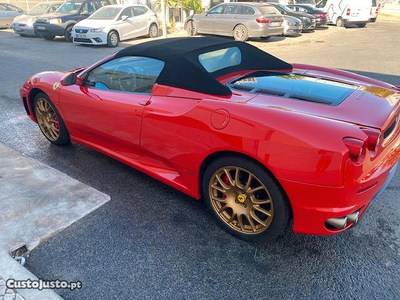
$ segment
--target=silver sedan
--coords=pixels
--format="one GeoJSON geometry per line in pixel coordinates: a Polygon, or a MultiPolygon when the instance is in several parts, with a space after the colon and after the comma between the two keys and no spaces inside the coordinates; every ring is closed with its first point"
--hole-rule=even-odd
{"type": "Polygon", "coordinates": [[[301,35],[301,33],[303,29],[303,25],[302,20],[298,19],[298,18],[286,15],[284,15],[284,31],[283,35],[286,36],[296,36],[301,35]]]}
{"type": "Polygon", "coordinates": [[[223,3],[214,7],[206,13],[191,16],[186,23],[186,29],[189,35],[204,34],[209,34],[229,36],[233,36],[236,40],[245,41],[249,38],[269,38],[269,37],[283,34],[283,17],[275,7],[269,4],[261,3],[235,2],[237,3],[223,3]]]}
{"type": "Polygon", "coordinates": [[[41,15],[54,12],[60,7],[63,2],[43,2],[45,3],[40,3],[33,7],[28,13],[15,17],[12,24],[12,28],[14,32],[22,36],[35,36],[36,34],[33,25],[37,17],[41,15]]]}

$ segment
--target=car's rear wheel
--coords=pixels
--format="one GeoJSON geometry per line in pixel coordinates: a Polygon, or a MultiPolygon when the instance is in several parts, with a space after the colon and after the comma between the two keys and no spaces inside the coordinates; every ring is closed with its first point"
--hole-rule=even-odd
{"type": "Polygon", "coordinates": [[[197,35],[198,33],[197,25],[194,20],[189,20],[187,23],[186,30],[188,35],[193,36],[197,35]]]}
{"type": "Polygon", "coordinates": [[[69,42],[73,42],[72,34],[72,30],[73,26],[71,25],[67,27],[64,34],[65,38],[66,41],[69,42]]]}
{"type": "Polygon", "coordinates": [[[119,43],[119,37],[118,33],[114,30],[113,30],[109,32],[107,38],[107,45],[110,47],[117,47],[119,43]]]}
{"type": "Polygon", "coordinates": [[[44,34],[39,34],[46,40],[54,40],[55,36],[54,35],[44,34]]]}
{"type": "Polygon", "coordinates": [[[149,37],[153,38],[157,37],[159,32],[158,27],[157,25],[153,23],[153,24],[150,25],[149,30],[149,37]]]}
{"type": "Polygon", "coordinates": [[[59,113],[47,95],[43,93],[38,93],[34,99],[34,112],[40,129],[45,137],[52,143],[58,145],[64,145],[70,141],[69,133],[59,113]]]}
{"type": "Polygon", "coordinates": [[[337,17],[336,26],[339,27],[344,27],[345,25],[343,18],[339,17],[338,19],[337,17]]]}
{"type": "Polygon", "coordinates": [[[245,25],[239,24],[234,28],[233,35],[235,40],[240,41],[246,41],[248,38],[248,31],[245,25]]]}
{"type": "Polygon", "coordinates": [[[249,240],[256,240],[260,239],[267,240],[274,239],[284,231],[288,224],[290,219],[290,209],[287,198],[273,177],[263,168],[251,160],[245,158],[232,156],[220,158],[214,161],[206,168],[202,181],[202,193],[209,209],[220,225],[230,233],[239,238],[249,240]]]}

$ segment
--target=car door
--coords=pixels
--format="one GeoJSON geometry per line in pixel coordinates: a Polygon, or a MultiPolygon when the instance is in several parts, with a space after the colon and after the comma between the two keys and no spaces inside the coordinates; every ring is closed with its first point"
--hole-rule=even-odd
{"type": "Polygon", "coordinates": [[[226,7],[226,4],[221,4],[216,6],[206,13],[204,20],[202,23],[201,28],[201,32],[204,33],[214,34],[218,34],[219,30],[218,26],[223,22],[222,19],[224,16],[223,14],[226,7]]]}
{"type": "Polygon", "coordinates": [[[118,31],[120,36],[120,40],[124,40],[129,39],[134,37],[136,32],[138,31],[138,27],[135,23],[134,16],[133,17],[134,12],[133,7],[126,7],[120,14],[117,20],[117,22],[116,27],[118,31]]]}
{"type": "Polygon", "coordinates": [[[148,34],[149,30],[149,25],[150,27],[149,20],[150,20],[148,15],[146,14],[148,10],[146,7],[142,6],[135,6],[133,7],[134,13],[134,22],[138,29],[138,32],[136,32],[135,37],[140,36],[147,34],[148,34]]]}
{"type": "Polygon", "coordinates": [[[140,143],[142,117],[145,106],[150,103],[151,95],[151,90],[157,78],[164,66],[164,62],[152,58],[132,56],[126,56],[107,61],[86,73],[82,85],[63,86],[59,93],[59,98],[61,109],[71,136],[77,140],[100,149],[109,150],[116,154],[132,159],[137,159],[141,156],[140,143]]]}

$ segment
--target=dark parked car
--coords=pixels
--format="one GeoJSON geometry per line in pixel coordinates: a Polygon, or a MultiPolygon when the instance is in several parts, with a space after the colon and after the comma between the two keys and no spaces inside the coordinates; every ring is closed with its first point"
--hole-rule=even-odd
{"type": "Polygon", "coordinates": [[[316,18],[316,25],[317,27],[321,27],[326,25],[328,21],[327,16],[327,14],[321,10],[320,10],[309,5],[302,5],[298,4],[296,5],[288,5],[289,8],[296,12],[300,12],[305,13],[312,15],[316,18]]]}
{"type": "Polygon", "coordinates": [[[23,14],[24,12],[23,10],[13,5],[12,5],[5,3],[0,3],[0,29],[4,28],[8,28],[11,26],[12,22],[15,17],[23,14]]]}
{"type": "Polygon", "coordinates": [[[64,36],[68,42],[72,42],[71,32],[74,25],[80,21],[87,18],[98,9],[109,4],[113,4],[111,0],[85,0],[81,1],[69,0],[59,7],[55,13],[43,15],[37,19],[34,25],[34,29],[39,35],[48,40],[53,40],[55,36],[64,36]]]}
{"type": "Polygon", "coordinates": [[[301,20],[303,24],[303,31],[307,31],[312,30],[316,28],[316,18],[312,15],[302,12],[296,12],[292,10],[286,6],[280,4],[274,3],[269,3],[271,4],[283,15],[295,17],[301,20]]]}

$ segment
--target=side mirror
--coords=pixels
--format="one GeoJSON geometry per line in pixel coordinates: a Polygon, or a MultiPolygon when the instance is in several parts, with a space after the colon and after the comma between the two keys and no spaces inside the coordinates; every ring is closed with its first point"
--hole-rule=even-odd
{"type": "Polygon", "coordinates": [[[66,86],[75,85],[82,85],[83,80],[74,73],[69,73],[62,77],[61,82],[60,80],[61,85],[66,86]]]}
{"type": "Polygon", "coordinates": [[[121,15],[121,20],[124,21],[129,18],[128,17],[127,15],[123,15],[122,17],[121,15]]]}

